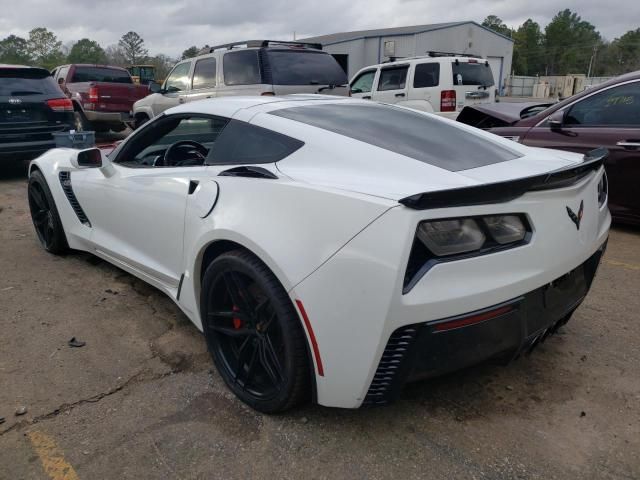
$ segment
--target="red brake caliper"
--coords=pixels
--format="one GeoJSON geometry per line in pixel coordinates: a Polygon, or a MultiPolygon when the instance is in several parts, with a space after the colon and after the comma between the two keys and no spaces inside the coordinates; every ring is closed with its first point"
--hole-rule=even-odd
{"type": "MultiPolygon", "coordinates": [[[[237,317],[233,317],[232,321],[234,329],[239,329],[242,327],[243,323],[241,319],[237,317]]],[[[239,312],[240,310],[235,304],[232,309],[233,312],[239,312]]]]}

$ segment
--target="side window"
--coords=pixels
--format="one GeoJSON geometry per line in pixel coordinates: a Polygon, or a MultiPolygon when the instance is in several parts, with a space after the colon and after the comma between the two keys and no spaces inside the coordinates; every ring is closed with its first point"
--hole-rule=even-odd
{"type": "Polygon", "coordinates": [[[189,166],[201,166],[229,121],[227,118],[191,115],[175,115],[161,118],[146,125],[134,135],[118,154],[115,162],[131,167],[189,166]],[[181,147],[173,148],[168,159],[166,154],[169,147],[183,141],[191,142],[181,147]]]}
{"type": "Polygon", "coordinates": [[[375,77],[376,71],[372,69],[372,71],[363,72],[355,79],[351,86],[352,93],[366,93],[371,92],[373,83],[375,77]]]}
{"type": "Polygon", "coordinates": [[[168,92],[174,92],[183,91],[187,89],[189,80],[188,76],[191,64],[191,62],[186,62],[177,65],[170,73],[165,81],[164,89],[168,92]]]}
{"type": "Polygon", "coordinates": [[[192,89],[197,89],[212,88],[216,86],[216,59],[213,57],[208,57],[197,61],[195,65],[192,83],[192,89]]]}
{"type": "Polygon", "coordinates": [[[423,63],[416,65],[415,69],[413,85],[414,88],[421,88],[434,87],[439,85],[440,69],[440,63],[423,63]]]}
{"type": "Polygon", "coordinates": [[[406,84],[406,79],[408,70],[408,66],[403,66],[401,67],[385,68],[381,70],[378,87],[378,91],[383,91],[404,89],[406,84]]]}
{"type": "Polygon", "coordinates": [[[606,90],[579,101],[570,108],[564,120],[565,124],[576,126],[631,126],[640,127],[640,82],[635,82],[606,90]]]}
{"type": "Polygon", "coordinates": [[[281,160],[297,150],[304,145],[304,142],[270,130],[237,120],[231,120],[210,152],[206,160],[206,164],[248,164],[271,163],[281,160]]]}
{"type": "Polygon", "coordinates": [[[238,51],[226,53],[223,58],[223,63],[224,83],[227,85],[250,85],[262,83],[261,79],[258,56],[257,50],[240,50],[238,51]]]}

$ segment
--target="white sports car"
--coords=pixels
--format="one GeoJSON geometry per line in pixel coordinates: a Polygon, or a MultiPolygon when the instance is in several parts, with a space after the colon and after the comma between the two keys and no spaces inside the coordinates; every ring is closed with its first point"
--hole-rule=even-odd
{"type": "Polygon", "coordinates": [[[390,402],[407,381],[441,374],[492,358],[511,359],[528,350],[567,321],[588,292],[606,244],[610,222],[602,149],[584,155],[531,148],[433,115],[367,101],[318,96],[238,97],[197,102],[171,109],[131,135],[113,151],[54,149],[30,163],[28,196],[34,224],[43,247],[54,254],[73,249],[88,251],[148,282],[170,296],[204,334],[213,360],[226,384],[242,401],[263,412],[280,412],[309,398],[327,406],[352,408],[390,402]]]}

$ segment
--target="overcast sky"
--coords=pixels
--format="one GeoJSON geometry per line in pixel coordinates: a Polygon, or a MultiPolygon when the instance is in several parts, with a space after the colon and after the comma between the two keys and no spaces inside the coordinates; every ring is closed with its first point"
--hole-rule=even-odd
{"type": "Polygon", "coordinates": [[[469,20],[480,22],[489,14],[499,15],[509,26],[516,27],[529,17],[544,26],[561,9],[568,8],[595,25],[604,37],[611,40],[629,30],[640,28],[640,0],[535,0],[470,0],[451,2],[440,0],[273,0],[261,2],[256,0],[61,0],[56,2],[39,0],[0,0],[2,11],[0,19],[0,38],[13,34],[25,36],[32,27],[43,26],[53,31],[67,45],[83,37],[95,39],[105,47],[117,43],[120,36],[130,30],[137,31],[144,39],[151,54],[164,53],[177,58],[184,49],[192,45],[216,44],[253,38],[291,39],[295,30],[298,37],[364,29],[469,20]]]}

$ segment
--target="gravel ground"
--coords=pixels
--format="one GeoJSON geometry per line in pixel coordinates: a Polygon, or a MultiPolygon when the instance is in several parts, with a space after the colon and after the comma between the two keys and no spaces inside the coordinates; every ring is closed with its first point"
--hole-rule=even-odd
{"type": "Polygon", "coordinates": [[[530,355],[506,367],[484,365],[439,379],[408,386],[399,402],[384,408],[347,411],[308,405],[285,415],[265,416],[248,409],[229,394],[210,362],[202,337],[165,295],[91,255],[76,253],[61,257],[50,256],[38,246],[28,213],[24,168],[2,164],[0,176],[0,404],[0,479],[71,479],[314,478],[615,479],[640,478],[640,260],[640,230],[616,228],[612,231],[608,250],[591,293],[568,325],[530,355]],[[67,347],[71,336],[86,342],[83,348],[67,347]],[[16,417],[17,408],[26,407],[26,413],[16,417]]]}

